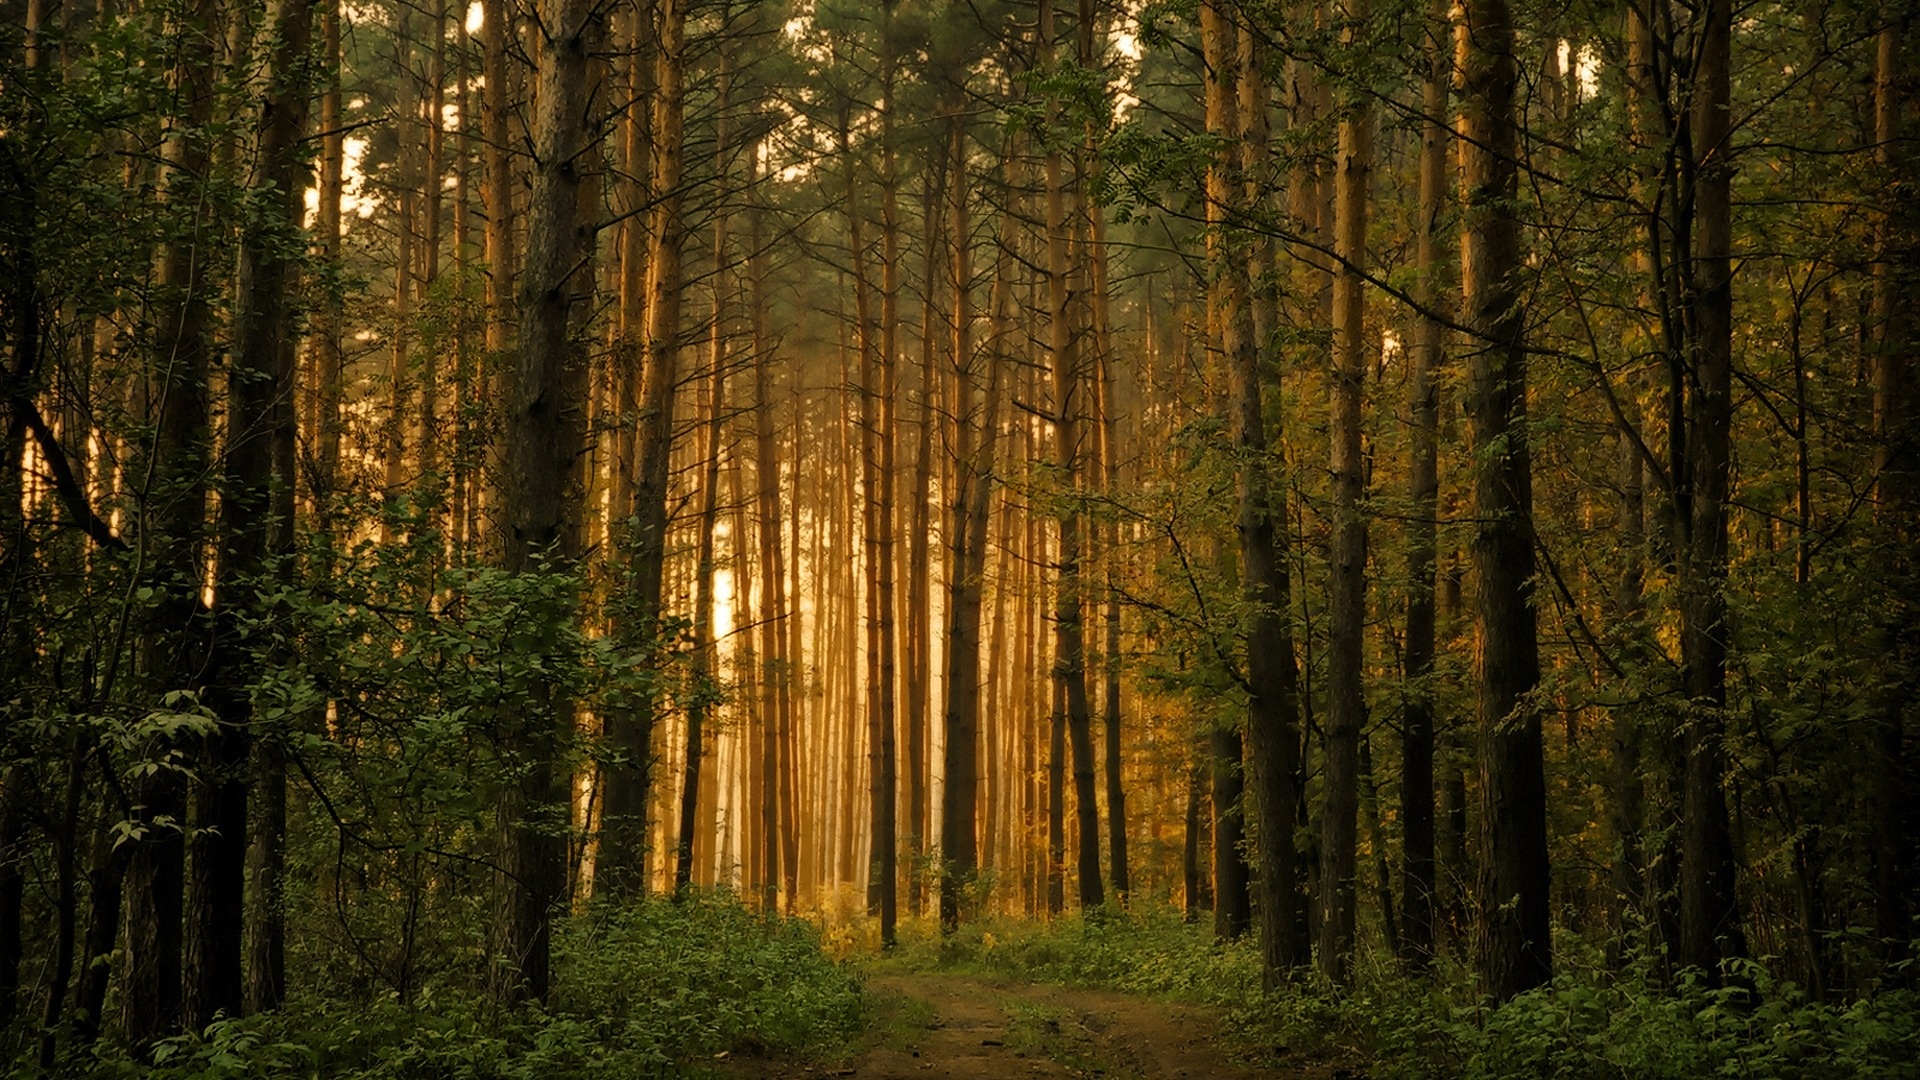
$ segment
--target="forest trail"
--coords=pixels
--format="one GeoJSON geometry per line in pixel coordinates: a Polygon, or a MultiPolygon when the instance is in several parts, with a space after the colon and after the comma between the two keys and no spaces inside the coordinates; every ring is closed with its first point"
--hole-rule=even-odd
{"type": "Polygon", "coordinates": [[[851,1056],[812,1063],[733,1059],[725,1074],[743,1080],[851,1077],[861,1080],[989,1080],[1000,1077],[1238,1080],[1284,1077],[1288,1080],[1316,1080],[1339,1073],[1264,1070],[1235,1061],[1218,1034],[1218,1022],[1206,1009],[1118,993],[944,973],[874,975],[866,985],[876,1013],[868,1034],[851,1056]]]}

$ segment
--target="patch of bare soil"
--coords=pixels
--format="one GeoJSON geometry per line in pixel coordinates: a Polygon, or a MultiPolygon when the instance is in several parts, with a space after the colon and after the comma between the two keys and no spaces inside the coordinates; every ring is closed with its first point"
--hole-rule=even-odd
{"type": "Polygon", "coordinates": [[[876,1019],[868,1039],[847,1057],[821,1062],[789,1062],[733,1058],[721,1064],[726,1076],[743,1079],[853,1077],[862,1080],[974,1080],[1003,1077],[1230,1080],[1282,1077],[1308,1080],[1308,1073],[1269,1071],[1236,1059],[1218,1036],[1218,1024],[1206,1010],[1116,993],[934,973],[881,975],[870,979],[867,990],[875,1001],[876,1019]]]}

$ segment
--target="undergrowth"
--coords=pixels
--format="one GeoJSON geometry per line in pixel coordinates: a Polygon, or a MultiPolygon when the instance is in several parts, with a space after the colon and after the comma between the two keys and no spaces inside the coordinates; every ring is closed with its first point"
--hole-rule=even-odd
{"type": "Polygon", "coordinates": [[[1251,941],[1218,944],[1207,927],[1186,924],[1169,908],[1105,909],[1052,922],[989,921],[943,939],[926,929],[908,937],[889,964],[916,969],[957,970],[1082,986],[1097,986],[1202,1004],[1220,1010],[1237,1042],[1257,1058],[1334,1063],[1377,1080],[1604,1080],[1687,1080],[1716,1076],[1768,1080],[1920,1080],[1920,993],[1890,989],[1843,1002],[1815,1003],[1798,986],[1775,978],[1762,962],[1741,963],[1719,987],[1694,970],[1663,986],[1651,958],[1640,957],[1613,971],[1575,940],[1560,949],[1560,971],[1553,983],[1494,1008],[1479,997],[1469,972],[1443,962],[1428,980],[1408,977],[1389,957],[1362,955],[1351,986],[1340,991],[1311,976],[1271,994],[1260,991],[1259,957],[1251,941]]]}
{"type": "Polygon", "coordinates": [[[132,1061],[123,1048],[101,1047],[85,1062],[70,1062],[61,1075],[168,1080],[590,1080],[682,1075],[689,1065],[724,1051],[793,1052],[851,1037],[863,1020],[859,984],[847,968],[825,957],[815,928],[801,920],[763,918],[727,896],[703,895],[679,904],[652,901],[557,924],[552,1008],[499,1012],[472,990],[435,987],[403,1003],[391,994],[372,1000],[338,999],[321,986],[303,988],[277,1013],[217,1022],[203,1033],[175,1037],[155,1048],[152,1068],[132,1061]]]}

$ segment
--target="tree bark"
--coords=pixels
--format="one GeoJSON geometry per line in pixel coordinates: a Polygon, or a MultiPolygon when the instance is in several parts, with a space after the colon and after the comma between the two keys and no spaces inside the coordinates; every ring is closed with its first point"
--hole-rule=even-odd
{"type": "MultiPolygon", "coordinates": [[[[1408,591],[1403,669],[1405,702],[1402,732],[1402,784],[1401,807],[1403,846],[1401,906],[1404,914],[1403,958],[1419,972],[1430,967],[1434,954],[1435,886],[1435,691],[1435,564],[1438,505],[1438,384],[1445,357],[1446,327],[1437,315],[1418,315],[1409,359],[1410,517],[1407,528],[1408,591]]],[[[1448,0],[1432,0],[1426,14],[1429,54],[1423,78],[1423,117],[1419,166],[1419,208],[1415,258],[1421,272],[1417,288],[1421,305],[1436,312],[1450,291],[1445,264],[1443,216],[1448,206],[1448,156],[1451,145],[1447,113],[1452,70],[1446,38],[1448,0]]]]}
{"type": "Polygon", "coordinates": [[[978,868],[978,740],[981,688],[979,631],[1002,369],[996,343],[983,354],[988,368],[983,400],[975,402],[980,390],[972,337],[971,281],[972,271],[966,156],[966,127],[957,86],[944,109],[948,130],[947,178],[952,228],[953,343],[956,480],[950,494],[947,661],[941,855],[940,920],[943,932],[951,933],[960,922],[965,891],[970,888],[978,868]]]}
{"type": "MultiPolygon", "coordinates": [[[[1059,485],[1057,572],[1054,601],[1056,648],[1054,678],[1061,683],[1066,726],[1072,746],[1076,817],[1078,896],[1083,907],[1096,907],[1105,901],[1100,867],[1098,807],[1091,737],[1091,707],[1086,686],[1082,570],[1083,518],[1078,491],[1082,436],[1079,415],[1082,378],[1079,335],[1074,324],[1075,300],[1071,295],[1069,259],[1070,227],[1066,214],[1067,185],[1062,152],[1050,148],[1045,160],[1048,295],[1049,301],[1049,358],[1053,379],[1052,415],[1059,485]]],[[[1054,23],[1051,0],[1042,0],[1039,25],[1042,65],[1052,64],[1054,23]]]]}
{"type": "MultiPolygon", "coordinates": [[[[1209,128],[1224,138],[1240,140],[1239,154],[1211,163],[1207,178],[1210,330],[1229,372],[1229,422],[1236,458],[1237,533],[1242,597],[1248,608],[1246,629],[1247,737],[1253,784],[1263,983],[1272,988],[1307,959],[1298,948],[1303,917],[1297,860],[1294,848],[1297,723],[1296,676],[1288,618],[1289,586],[1283,529],[1276,528],[1275,505],[1283,499],[1268,471],[1269,439],[1263,413],[1262,343],[1258,336],[1248,266],[1259,265],[1253,246],[1237,239],[1238,215],[1258,212],[1267,161],[1267,94],[1252,25],[1239,23],[1216,2],[1202,7],[1201,29],[1210,75],[1205,91],[1209,128]]],[[[1216,908],[1216,918],[1238,918],[1231,904],[1216,908]]],[[[1228,925],[1226,937],[1239,932],[1228,925]]]]}
{"type": "MultiPolygon", "coordinates": [[[[267,92],[258,124],[256,190],[270,200],[271,214],[243,229],[234,315],[236,349],[229,379],[227,484],[221,506],[226,545],[221,604],[258,621],[276,617],[271,596],[291,580],[289,557],[294,549],[295,419],[293,408],[297,343],[290,304],[299,264],[286,253],[297,250],[307,172],[301,153],[311,99],[312,68],[308,56],[314,13],[312,0],[280,0],[275,9],[267,92]]],[[[243,1003],[240,928],[244,922],[251,940],[243,1000],[248,1012],[276,1008],[285,995],[284,919],[282,888],[286,818],[286,766],[280,733],[262,726],[250,701],[251,663],[229,615],[225,635],[229,655],[223,664],[222,719],[232,727],[220,736],[230,749],[222,828],[242,827],[215,840],[221,855],[206,861],[210,904],[196,910],[206,970],[187,980],[200,991],[186,995],[190,1027],[202,1027],[221,1011],[237,1016],[243,1003]],[[256,809],[249,823],[243,758],[250,741],[256,809]],[[243,921],[241,908],[246,878],[253,879],[243,921]],[[243,873],[242,836],[248,836],[243,873]]],[[[195,851],[196,867],[206,851],[195,851]]]]}
{"type": "Polygon", "coordinates": [[[1882,529],[1889,594],[1896,598],[1884,630],[1895,670],[1907,673],[1887,688],[1874,725],[1872,884],[1875,934],[1881,939],[1883,963],[1892,965],[1912,955],[1917,821],[1911,795],[1920,768],[1909,745],[1907,717],[1916,698],[1914,673],[1920,670],[1920,602],[1915,601],[1916,545],[1920,543],[1920,430],[1916,430],[1914,310],[1920,295],[1920,211],[1916,211],[1916,105],[1920,83],[1912,45],[1913,17],[1909,4],[1905,22],[1889,20],[1875,40],[1875,159],[1889,188],[1876,229],[1874,260],[1873,420],[1876,510],[1882,529]]]}
{"type": "MultiPolygon", "coordinates": [[[[780,732],[791,726],[796,675],[793,653],[788,649],[790,623],[797,623],[800,614],[789,611],[786,587],[786,554],[782,544],[781,480],[771,381],[773,339],[768,327],[767,262],[762,211],[751,210],[748,265],[752,310],[755,411],[755,469],[763,603],[760,614],[762,678],[760,757],[758,786],[760,790],[760,898],[763,911],[774,912],[778,904],[781,820],[795,811],[780,799],[781,749],[780,732]]],[[[749,156],[749,167],[757,183],[757,153],[749,156]]]]}
{"type": "MultiPolygon", "coordinates": [[[[683,775],[674,878],[674,896],[683,897],[693,883],[696,834],[714,824],[700,815],[703,763],[708,754],[704,728],[710,700],[718,693],[713,681],[712,634],[715,570],[715,528],[718,518],[719,473],[726,387],[726,363],[724,285],[724,269],[716,275],[709,376],[706,438],[701,460],[702,472],[697,564],[693,592],[691,698],[686,709],[683,775]]],[[[715,267],[726,266],[726,217],[723,211],[715,220],[715,267]]],[[[724,103],[728,76],[723,63],[720,94],[724,103]]],[[[724,163],[725,135],[721,134],[717,144],[724,163]]]]}
{"type": "MultiPolygon", "coordinates": [[[[520,327],[505,438],[504,570],[519,575],[574,571],[583,555],[585,529],[587,368],[585,320],[592,307],[595,222],[583,211],[579,194],[595,149],[589,60],[605,29],[592,0],[547,0],[540,19],[547,36],[540,56],[538,104],[534,131],[535,171],[529,205],[529,243],[520,294],[520,327]]],[[[572,704],[561,686],[536,682],[525,700],[506,703],[500,721],[504,753],[514,772],[500,788],[497,804],[500,852],[490,993],[499,1007],[547,999],[550,991],[550,919],[565,887],[565,847],[543,820],[567,799],[557,755],[572,722],[572,704]]],[[[575,617],[570,600],[542,615],[556,623],[539,631],[539,647],[557,648],[561,622],[575,617]]]]}
{"type": "MultiPolygon", "coordinates": [[[[485,147],[482,182],[485,217],[483,248],[487,270],[485,284],[485,346],[492,374],[486,396],[495,413],[503,412],[509,389],[507,383],[508,354],[513,345],[519,253],[516,246],[514,184],[509,87],[509,43],[515,37],[508,0],[481,0],[482,143],[485,147]]],[[[504,549],[506,525],[501,513],[506,441],[496,434],[485,447],[477,519],[482,523],[484,548],[497,558],[504,549]]]]}
{"type": "Polygon", "coordinates": [[[1734,855],[1724,791],[1727,637],[1725,587],[1727,556],[1727,501],[1730,495],[1732,353],[1730,72],[1731,0],[1708,0],[1702,11],[1691,126],[1695,150],[1692,289],[1691,393],[1688,428],[1691,480],[1690,521],[1681,591],[1682,645],[1690,710],[1684,738],[1686,758],[1683,798],[1680,961],[1716,973],[1722,960],[1746,954],[1734,888],[1734,855]]]}
{"type": "MultiPolygon", "coordinates": [[[[685,228],[682,212],[686,8],[683,0],[661,0],[654,81],[653,120],[653,210],[650,238],[647,343],[636,451],[630,591],[635,640],[657,646],[662,615],[662,585],[667,549],[668,505],[681,332],[682,250],[685,228]]],[[[658,705],[649,695],[629,707],[613,710],[607,718],[607,739],[624,759],[606,771],[600,872],[612,895],[637,894],[645,889],[646,805],[649,791],[650,745],[658,705]]]]}
{"type": "Polygon", "coordinates": [[[1459,26],[1463,202],[1462,269],[1465,323],[1475,337],[1469,376],[1470,453],[1476,465],[1472,562],[1477,581],[1476,709],[1480,740],[1483,861],[1480,904],[1486,922],[1480,960],[1485,989],[1500,1001],[1548,981],[1551,971],[1544,764],[1539,712],[1531,697],[1539,679],[1538,643],[1530,588],[1535,566],[1531,495],[1531,461],[1526,423],[1526,356],[1519,276],[1524,270],[1519,221],[1516,215],[1518,130],[1514,104],[1518,78],[1512,17],[1505,0],[1467,0],[1459,26]]]}
{"type": "MultiPolygon", "coordinates": [[[[1333,281],[1333,354],[1329,385],[1331,428],[1332,522],[1325,756],[1325,794],[1320,823],[1318,966],[1323,976],[1336,983],[1344,982],[1350,971],[1356,909],[1357,837],[1360,744],[1366,717],[1363,674],[1366,601],[1367,524],[1363,515],[1362,398],[1367,362],[1364,285],[1360,275],[1365,258],[1368,182],[1372,166],[1373,123],[1370,106],[1362,101],[1340,121],[1335,169],[1334,251],[1340,264],[1333,281]]],[[[1354,0],[1345,17],[1356,25],[1368,18],[1366,0],[1354,0]]]]}
{"type": "MultiPolygon", "coordinates": [[[[204,238],[212,227],[199,187],[210,180],[211,157],[204,131],[213,118],[218,13],[210,3],[198,3],[171,16],[166,30],[178,43],[172,79],[180,110],[162,148],[162,194],[185,215],[181,235],[161,247],[155,281],[157,328],[145,412],[154,429],[147,472],[156,482],[141,493],[144,513],[140,541],[163,602],[142,636],[142,667],[156,695],[201,684],[206,658],[200,543],[205,527],[205,475],[211,441],[207,379],[211,356],[211,313],[204,238]]],[[[185,785],[179,773],[163,768],[144,777],[136,787],[136,835],[126,877],[125,966],[120,995],[126,1040],[141,1051],[177,1027],[182,1016],[185,785]]]]}

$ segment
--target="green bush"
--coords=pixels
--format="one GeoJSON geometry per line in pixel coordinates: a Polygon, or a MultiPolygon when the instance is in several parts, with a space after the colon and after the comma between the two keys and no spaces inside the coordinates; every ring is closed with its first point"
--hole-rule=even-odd
{"type": "Polygon", "coordinates": [[[137,1076],[154,1080],[591,1080],[676,1075],[685,1064],[731,1049],[784,1053],[845,1038],[862,1022],[861,990],[849,970],[826,959],[810,923],[752,913],[730,896],[701,894],[677,904],[659,900],[605,910],[556,926],[554,1000],[550,1011],[529,1008],[502,1014],[470,991],[429,989],[406,1003],[391,994],[372,1000],[344,1000],[321,993],[305,993],[273,1014],[217,1022],[204,1032],[169,1039],[155,1049],[153,1067],[136,1064],[121,1049],[105,1047],[71,1071],[100,1078],[137,1076]]]}
{"type": "Polygon", "coordinates": [[[1362,952],[1351,986],[1337,990],[1309,974],[1275,994],[1260,993],[1259,959],[1251,940],[1218,944],[1207,927],[1184,923],[1170,909],[1104,910],[1047,923],[985,923],[940,941],[909,940],[897,963],[1146,993],[1216,1007],[1243,1048],[1251,1054],[1338,1062],[1379,1080],[1685,1080],[1718,1076],[1773,1080],[1920,1080],[1920,993],[1888,989],[1846,1002],[1814,1003],[1797,985],[1776,979],[1764,963],[1739,964],[1719,986],[1695,970],[1663,985],[1652,958],[1640,957],[1619,972],[1587,960],[1579,942],[1567,941],[1560,974],[1551,984],[1494,1008],[1479,997],[1471,972],[1443,962],[1428,981],[1409,978],[1392,958],[1362,952]]]}

